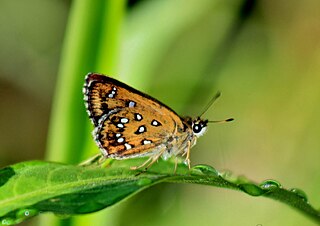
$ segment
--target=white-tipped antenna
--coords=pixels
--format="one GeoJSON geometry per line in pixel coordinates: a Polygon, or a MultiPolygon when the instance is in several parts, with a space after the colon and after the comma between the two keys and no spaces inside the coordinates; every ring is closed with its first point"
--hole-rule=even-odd
{"type": "Polygon", "coordinates": [[[199,116],[200,117],[210,108],[217,99],[221,96],[221,92],[219,90],[213,98],[212,98],[203,111],[199,116]]]}

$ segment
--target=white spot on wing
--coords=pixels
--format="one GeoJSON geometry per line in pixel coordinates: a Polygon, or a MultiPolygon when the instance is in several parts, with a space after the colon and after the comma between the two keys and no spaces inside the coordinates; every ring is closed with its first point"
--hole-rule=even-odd
{"type": "Polygon", "coordinates": [[[117,142],[120,143],[124,142],[124,137],[123,139],[122,137],[118,139],[117,142]]]}
{"type": "Polygon", "coordinates": [[[125,118],[123,118],[119,121],[122,123],[128,123],[129,121],[129,119],[125,118]]]}
{"type": "Polygon", "coordinates": [[[118,124],[117,125],[118,128],[123,128],[124,126],[124,125],[120,123],[118,124]]]}
{"type": "Polygon", "coordinates": [[[133,147],[129,144],[127,143],[123,144],[125,145],[126,150],[128,150],[132,148],[133,147]]]}
{"type": "Polygon", "coordinates": [[[143,140],[143,144],[145,145],[146,144],[151,144],[153,142],[149,140],[143,140]]]}
{"type": "Polygon", "coordinates": [[[138,130],[139,133],[141,133],[145,132],[145,127],[144,126],[140,126],[138,130]]]}
{"type": "Polygon", "coordinates": [[[90,87],[93,81],[91,79],[88,84],[88,87],[90,87]]]}
{"type": "Polygon", "coordinates": [[[150,123],[154,126],[158,126],[159,124],[159,122],[155,120],[154,120],[150,123]]]}
{"type": "Polygon", "coordinates": [[[133,101],[130,101],[129,103],[129,107],[133,107],[137,104],[133,101]]]}
{"type": "Polygon", "coordinates": [[[121,135],[122,134],[118,133],[116,135],[117,139],[119,137],[121,137],[121,135]]]}
{"type": "Polygon", "coordinates": [[[142,120],[142,116],[141,115],[137,113],[138,114],[135,114],[136,121],[137,120],[139,121],[142,120]]]}
{"type": "Polygon", "coordinates": [[[109,94],[108,96],[109,98],[113,98],[115,96],[113,94],[109,94]]]}

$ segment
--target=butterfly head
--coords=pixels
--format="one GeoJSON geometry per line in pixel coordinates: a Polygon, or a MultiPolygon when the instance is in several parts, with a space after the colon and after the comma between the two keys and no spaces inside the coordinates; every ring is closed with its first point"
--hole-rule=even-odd
{"type": "Polygon", "coordinates": [[[213,97],[200,115],[200,116],[194,119],[187,117],[185,120],[187,123],[192,129],[193,134],[197,137],[197,138],[201,136],[206,132],[208,123],[217,123],[228,122],[233,121],[233,118],[229,118],[224,120],[214,121],[209,120],[205,119],[201,119],[201,117],[209,108],[221,95],[220,91],[219,93],[218,91],[217,94],[213,97]]]}
{"type": "Polygon", "coordinates": [[[193,133],[196,137],[200,137],[201,136],[206,132],[207,128],[208,120],[204,120],[199,117],[193,119],[189,117],[188,116],[185,120],[187,124],[191,127],[193,133]]]}
{"type": "Polygon", "coordinates": [[[191,125],[192,129],[193,132],[195,136],[199,137],[203,135],[206,131],[207,130],[207,126],[208,120],[199,119],[201,118],[199,117],[193,120],[191,125]]]}
{"type": "Polygon", "coordinates": [[[200,118],[201,117],[194,118],[194,119],[190,117],[186,117],[185,120],[186,124],[191,128],[193,133],[197,138],[201,136],[206,132],[208,123],[219,123],[230,122],[234,120],[233,118],[229,118],[224,120],[212,121],[210,121],[206,119],[205,120],[200,118]]]}

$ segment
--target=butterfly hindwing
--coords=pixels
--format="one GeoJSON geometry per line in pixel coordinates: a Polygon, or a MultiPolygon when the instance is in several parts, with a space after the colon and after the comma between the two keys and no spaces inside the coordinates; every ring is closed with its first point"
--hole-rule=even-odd
{"type": "Polygon", "coordinates": [[[129,112],[125,109],[111,115],[105,120],[104,120],[96,134],[95,139],[99,145],[106,153],[104,154],[114,157],[124,158],[129,157],[135,155],[146,155],[153,154],[149,150],[154,148],[163,142],[166,138],[167,134],[158,129],[153,129],[148,125],[146,120],[137,121],[136,116],[137,112],[129,112]]]}
{"type": "Polygon", "coordinates": [[[116,158],[129,158],[137,156],[149,155],[156,151],[158,146],[164,143],[178,129],[183,128],[183,124],[179,116],[171,109],[153,98],[130,87],[125,84],[106,76],[92,73],[87,76],[84,91],[87,108],[90,117],[95,127],[94,136],[96,141],[104,155],[116,158]]]}

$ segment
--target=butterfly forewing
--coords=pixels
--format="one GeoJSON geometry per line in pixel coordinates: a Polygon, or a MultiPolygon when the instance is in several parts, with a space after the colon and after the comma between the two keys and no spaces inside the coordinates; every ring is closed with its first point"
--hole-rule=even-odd
{"type": "Polygon", "coordinates": [[[104,155],[108,157],[119,158],[130,158],[136,156],[152,155],[159,145],[165,144],[168,139],[178,130],[182,130],[184,126],[180,117],[171,109],[153,98],[130,87],[125,84],[106,76],[98,74],[89,74],[86,79],[86,83],[84,89],[87,110],[92,121],[95,126],[94,136],[97,143],[104,155]]]}
{"type": "Polygon", "coordinates": [[[122,158],[127,157],[138,154],[148,154],[152,154],[148,150],[154,148],[165,140],[167,136],[162,130],[148,126],[149,123],[147,119],[139,121],[137,119],[137,114],[141,115],[135,111],[127,111],[132,109],[124,108],[118,112],[111,115],[105,120],[104,120],[96,134],[95,138],[101,145],[103,149],[107,149],[107,154],[114,157],[118,156],[122,158]]]}

